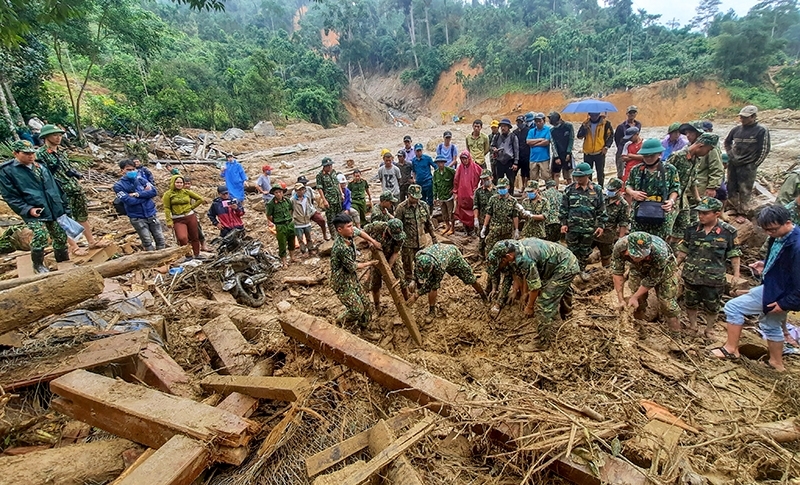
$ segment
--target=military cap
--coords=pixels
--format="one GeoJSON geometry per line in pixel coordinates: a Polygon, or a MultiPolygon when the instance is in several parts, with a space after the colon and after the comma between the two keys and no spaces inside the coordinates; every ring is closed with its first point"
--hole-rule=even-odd
{"type": "Polygon", "coordinates": [[[637,231],[628,235],[628,252],[633,257],[640,258],[644,258],[650,255],[652,243],[652,236],[646,232],[637,231]]]}
{"type": "Polygon", "coordinates": [[[408,191],[408,196],[417,199],[421,199],[422,197],[422,191],[421,186],[416,184],[413,184],[409,186],[408,191]]]}
{"type": "Polygon", "coordinates": [[[722,202],[715,198],[714,197],[704,196],[699,203],[695,208],[697,211],[704,212],[716,212],[721,211],[723,206],[722,202]]]}
{"type": "Polygon", "coordinates": [[[36,148],[30,141],[26,140],[20,140],[14,142],[11,146],[13,152],[32,153],[36,153],[36,148]]]}
{"type": "Polygon", "coordinates": [[[712,146],[717,146],[719,141],[719,135],[712,133],[704,133],[698,137],[697,142],[698,142],[704,145],[712,146]]]}
{"type": "Polygon", "coordinates": [[[391,218],[387,223],[389,231],[393,239],[397,241],[404,241],[406,237],[404,230],[402,221],[395,218],[391,218]]]}
{"type": "Polygon", "coordinates": [[[394,195],[392,192],[388,190],[381,193],[379,199],[382,203],[384,201],[389,201],[393,203],[399,202],[398,201],[398,200],[394,195]]]}

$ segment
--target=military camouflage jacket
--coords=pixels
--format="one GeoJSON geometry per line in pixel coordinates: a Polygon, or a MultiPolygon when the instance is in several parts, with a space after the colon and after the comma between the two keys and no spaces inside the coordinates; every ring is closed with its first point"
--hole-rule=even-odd
{"type": "Polygon", "coordinates": [[[597,240],[603,243],[613,243],[618,237],[620,227],[630,227],[630,207],[627,201],[620,194],[614,197],[606,199],[606,210],[607,220],[604,227],[604,232],[597,240]]]}
{"type": "Polygon", "coordinates": [[[612,275],[624,275],[626,263],[631,262],[631,272],[641,276],[641,285],[649,288],[653,288],[663,281],[673,276],[677,268],[677,262],[668,244],[662,239],[656,236],[652,236],[651,254],[646,258],[638,263],[632,261],[627,251],[629,235],[621,238],[615,243],[612,254],[612,275]]]}
{"type": "Polygon", "coordinates": [[[490,222],[490,228],[507,229],[513,228],[513,217],[519,217],[520,213],[517,207],[518,202],[513,197],[507,196],[502,197],[498,195],[495,195],[490,198],[486,212],[491,217],[490,222]]]}
{"type": "Polygon", "coordinates": [[[494,187],[490,190],[480,187],[476,189],[474,195],[473,210],[478,211],[479,221],[479,225],[482,225],[486,214],[490,198],[498,193],[494,187]]]}
{"type": "Polygon", "coordinates": [[[333,205],[342,203],[342,193],[337,178],[337,173],[334,169],[328,175],[321,171],[316,175],[316,189],[321,190],[329,204],[333,205]]]}
{"type": "Polygon", "coordinates": [[[66,151],[60,148],[51,151],[45,146],[39,148],[36,154],[37,161],[46,166],[55,179],[61,189],[68,195],[80,193],[81,189],[78,179],[79,172],[69,160],[66,151]]]}
{"type": "Polygon", "coordinates": [[[399,253],[403,245],[403,241],[397,241],[387,232],[388,222],[372,222],[363,227],[362,231],[367,233],[371,237],[380,243],[383,252],[387,259],[391,257],[395,253],[399,253]]]}
{"type": "Polygon", "coordinates": [[[404,231],[406,235],[404,247],[411,248],[423,248],[422,237],[425,232],[431,235],[432,243],[436,243],[437,239],[434,232],[430,217],[430,210],[427,204],[422,200],[418,200],[416,206],[411,206],[408,199],[399,204],[395,212],[395,217],[403,222],[404,231]]]}
{"type": "Polygon", "coordinates": [[[563,194],[554,187],[550,187],[543,191],[541,195],[548,200],[549,204],[548,214],[546,214],[545,225],[560,224],[559,217],[559,213],[563,198],[563,194]]]}
{"type": "Polygon", "coordinates": [[[684,281],[689,284],[694,285],[720,287],[725,285],[726,260],[738,257],[742,254],[739,247],[736,228],[722,221],[718,221],[715,227],[707,234],[701,224],[689,226],[685,231],[684,238],[677,247],[677,251],[687,254],[682,273],[684,281]]]}
{"type": "Polygon", "coordinates": [[[698,161],[697,157],[689,158],[689,147],[686,147],[670,155],[668,163],[672,165],[677,169],[680,185],[679,196],[676,202],[679,209],[688,209],[690,200],[696,200],[695,194],[696,186],[697,165],[698,161]]]}
{"type": "Polygon", "coordinates": [[[542,289],[543,283],[555,278],[573,278],[579,271],[579,265],[577,259],[570,250],[560,244],[533,238],[529,238],[518,241],[520,250],[516,254],[514,263],[515,269],[519,275],[527,281],[529,290],[542,289]]]}
{"type": "MultiPolygon", "coordinates": [[[[353,238],[346,239],[337,235],[334,241],[332,248],[330,260],[331,270],[331,284],[335,292],[346,290],[352,286],[353,282],[357,282],[357,271],[356,248],[353,238]]],[[[354,231],[354,236],[359,236],[361,232],[357,227],[354,231]]]]}
{"type": "MultiPolygon", "coordinates": [[[[549,201],[540,194],[533,200],[529,200],[526,195],[521,204],[523,208],[535,215],[544,215],[546,216],[550,209],[549,205],[549,201]]],[[[527,219],[521,232],[522,238],[528,238],[533,237],[543,239],[545,236],[545,231],[546,217],[545,220],[540,221],[536,221],[532,219],[527,219]]]]}
{"type": "MultiPolygon", "coordinates": [[[[681,187],[680,180],[677,169],[672,164],[659,162],[663,164],[663,177],[660,169],[657,169],[651,172],[645,166],[643,162],[632,169],[627,182],[626,187],[630,187],[634,190],[643,191],[648,195],[648,200],[655,201],[662,201],[672,193],[681,194],[681,187]]],[[[634,200],[632,211],[635,215],[639,202],[634,200]]]]}
{"type": "Polygon", "coordinates": [[[604,227],[607,219],[604,196],[600,185],[590,182],[586,189],[582,188],[575,182],[566,187],[560,204],[559,219],[562,226],[567,225],[570,232],[582,234],[592,233],[599,227],[604,227]]]}

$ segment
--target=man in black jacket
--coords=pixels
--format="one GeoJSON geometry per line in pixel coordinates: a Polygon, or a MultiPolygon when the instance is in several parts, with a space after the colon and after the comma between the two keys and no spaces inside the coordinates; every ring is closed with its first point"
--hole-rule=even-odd
{"type": "Polygon", "coordinates": [[[511,123],[509,119],[505,118],[499,122],[500,130],[498,134],[491,142],[491,151],[493,160],[496,166],[494,182],[502,178],[508,178],[509,182],[509,192],[513,197],[513,193],[519,162],[519,143],[517,138],[515,132],[511,132],[511,123]]]}
{"type": "Polygon", "coordinates": [[[627,108],[626,114],[628,118],[618,125],[614,133],[614,139],[616,147],[616,155],[615,160],[617,171],[617,177],[621,178],[625,167],[625,163],[622,159],[622,151],[627,140],[624,139],[627,129],[634,126],[641,130],[642,126],[640,122],[635,118],[638,114],[638,106],[632,105],[627,108]]]}
{"type": "Polygon", "coordinates": [[[747,213],[752,190],[755,182],[757,168],[763,163],[770,150],[770,139],[768,129],[757,122],[758,108],[749,104],[740,111],[739,116],[741,124],[730,131],[724,142],[724,148],[729,158],[728,167],[728,198],[738,215],[737,222],[744,222],[744,217],[747,213]]]}
{"type": "Polygon", "coordinates": [[[534,124],[534,113],[530,112],[525,115],[518,116],[516,120],[517,127],[513,132],[517,137],[519,149],[518,150],[519,173],[522,180],[522,187],[526,187],[530,174],[530,166],[528,162],[530,155],[530,148],[527,144],[527,138],[528,132],[534,124]]]}
{"type": "Polygon", "coordinates": [[[572,183],[572,173],[574,166],[572,153],[574,141],[574,128],[571,123],[563,121],[559,113],[554,111],[548,115],[549,121],[551,125],[551,145],[552,159],[551,166],[553,178],[558,183],[559,177],[559,173],[564,177],[566,186],[572,183]]]}

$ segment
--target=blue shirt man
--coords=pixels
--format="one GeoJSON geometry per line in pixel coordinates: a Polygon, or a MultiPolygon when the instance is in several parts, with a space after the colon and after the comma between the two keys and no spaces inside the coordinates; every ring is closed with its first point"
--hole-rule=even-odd
{"type": "Polygon", "coordinates": [[[225,179],[225,183],[230,195],[231,199],[236,199],[239,203],[243,203],[245,198],[244,183],[248,178],[241,164],[234,158],[232,154],[228,154],[226,163],[221,172],[220,176],[225,179]]]}
{"type": "Polygon", "coordinates": [[[438,168],[430,156],[423,154],[423,145],[419,143],[414,146],[415,153],[415,157],[411,160],[413,172],[416,184],[420,185],[422,192],[422,199],[427,203],[429,207],[433,207],[433,182],[432,171],[438,168]]]}
{"type": "MultiPolygon", "coordinates": [[[[528,131],[527,140],[542,139],[550,140],[551,136],[550,132],[551,128],[544,124],[544,120],[542,117],[541,122],[538,118],[533,127],[528,131]]],[[[531,146],[530,153],[529,162],[542,162],[550,160],[550,151],[549,146],[531,146]]]]}

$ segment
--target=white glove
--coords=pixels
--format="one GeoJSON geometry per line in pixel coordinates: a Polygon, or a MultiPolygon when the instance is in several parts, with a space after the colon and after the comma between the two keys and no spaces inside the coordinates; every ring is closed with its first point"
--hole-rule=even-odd
{"type": "Polygon", "coordinates": [[[481,238],[486,238],[487,234],[487,231],[488,227],[484,225],[481,230],[480,235],[481,238]]]}
{"type": "Polygon", "coordinates": [[[523,210],[522,213],[525,218],[532,218],[533,215],[532,212],[531,212],[527,210],[523,210]]]}
{"type": "Polygon", "coordinates": [[[518,229],[515,229],[513,234],[513,238],[515,239],[519,239],[520,235],[520,233],[518,229]]]}
{"type": "Polygon", "coordinates": [[[516,209],[521,212],[525,211],[524,210],[523,206],[519,203],[516,203],[516,209]]]}
{"type": "Polygon", "coordinates": [[[479,220],[476,216],[476,218],[474,218],[474,226],[478,227],[479,226],[480,226],[479,220]]]}

